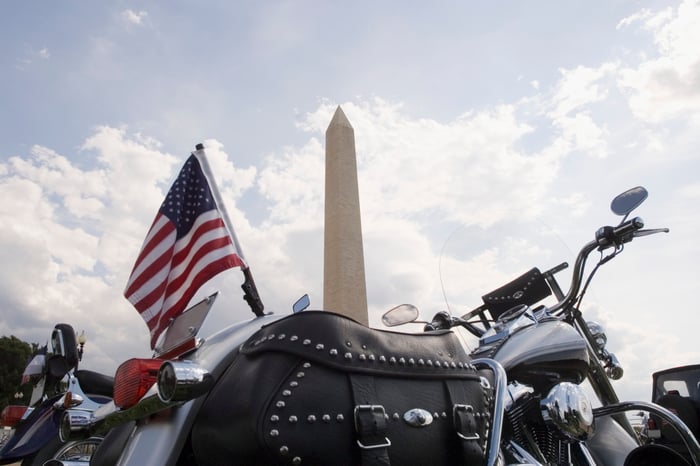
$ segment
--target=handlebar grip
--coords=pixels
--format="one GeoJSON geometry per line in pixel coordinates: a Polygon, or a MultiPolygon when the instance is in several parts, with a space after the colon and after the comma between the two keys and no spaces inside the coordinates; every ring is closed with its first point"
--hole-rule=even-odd
{"type": "Polygon", "coordinates": [[[600,249],[604,249],[611,246],[624,244],[632,240],[634,236],[634,233],[644,227],[644,222],[640,217],[636,217],[616,227],[612,227],[608,226],[600,228],[596,233],[596,240],[600,249]]]}

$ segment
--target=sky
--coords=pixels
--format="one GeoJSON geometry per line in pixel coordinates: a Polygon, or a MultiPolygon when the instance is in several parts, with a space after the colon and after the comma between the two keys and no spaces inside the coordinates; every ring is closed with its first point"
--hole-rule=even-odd
{"type": "MultiPolygon", "coordinates": [[[[544,270],[573,258],[599,227],[621,221],[609,210],[611,198],[630,187],[645,185],[650,197],[635,211],[649,227],[669,227],[671,233],[637,239],[597,273],[582,306],[584,316],[607,327],[608,347],[625,367],[625,376],[614,384],[621,399],[649,400],[652,371],[700,361],[697,343],[699,263],[700,137],[700,1],[374,2],[268,1],[66,2],[7,1],[0,4],[0,199],[0,334],[44,344],[56,322],[68,322],[88,336],[82,367],[111,374],[125,358],[150,356],[147,326],[122,294],[148,228],[179,168],[197,143],[203,142],[220,191],[267,310],[285,315],[298,297],[308,292],[312,308],[323,307],[323,214],[325,130],[339,104],[355,131],[370,324],[380,326],[380,314],[400,303],[416,304],[426,319],[443,309],[460,315],[481,304],[480,297],[534,266],[544,270]]],[[[253,315],[241,297],[242,272],[232,268],[206,283],[191,302],[221,292],[199,336],[205,336],[253,315]]],[[[570,269],[557,275],[566,290],[570,269]]]]}

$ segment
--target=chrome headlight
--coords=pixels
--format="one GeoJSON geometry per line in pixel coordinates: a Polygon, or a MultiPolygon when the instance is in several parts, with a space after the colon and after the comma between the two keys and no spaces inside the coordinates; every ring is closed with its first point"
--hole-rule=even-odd
{"type": "Polygon", "coordinates": [[[597,346],[600,350],[604,349],[607,343],[607,336],[603,327],[600,323],[593,321],[585,322],[597,346]]]}
{"type": "Polygon", "coordinates": [[[562,382],[551,389],[547,397],[540,401],[540,407],[542,415],[547,424],[557,429],[567,437],[578,440],[586,440],[594,434],[594,418],[591,404],[581,387],[575,384],[567,382],[562,382]]]}

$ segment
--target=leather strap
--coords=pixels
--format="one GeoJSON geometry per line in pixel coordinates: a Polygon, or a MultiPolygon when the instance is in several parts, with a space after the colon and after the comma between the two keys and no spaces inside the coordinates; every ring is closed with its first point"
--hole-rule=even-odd
{"type": "Polygon", "coordinates": [[[479,411],[481,407],[476,407],[470,404],[470,400],[475,400],[474,396],[470,397],[463,382],[456,380],[445,380],[445,384],[449,394],[450,401],[453,407],[453,412],[452,412],[454,425],[458,439],[462,445],[464,464],[470,465],[483,464],[484,460],[484,451],[482,447],[485,443],[485,437],[487,431],[484,427],[484,418],[479,411]]]}
{"type": "Polygon", "coordinates": [[[387,420],[385,410],[382,405],[375,404],[378,400],[375,388],[374,377],[360,374],[349,374],[355,406],[354,411],[355,430],[357,437],[357,443],[360,449],[361,466],[390,466],[388,448],[391,444],[387,436],[387,420]]]}

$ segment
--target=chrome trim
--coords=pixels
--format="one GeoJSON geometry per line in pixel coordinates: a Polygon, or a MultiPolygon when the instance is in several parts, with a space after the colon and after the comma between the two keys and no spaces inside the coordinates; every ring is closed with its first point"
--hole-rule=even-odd
{"type": "Polygon", "coordinates": [[[642,410],[654,413],[672,425],[683,441],[693,460],[694,466],[700,466],[700,445],[684,422],[678,417],[670,411],[660,406],[653,403],[638,401],[622,402],[593,409],[594,417],[600,417],[618,414],[632,410],[642,410]]]}
{"type": "Polygon", "coordinates": [[[478,368],[483,367],[491,370],[494,375],[494,389],[493,418],[488,440],[488,466],[493,466],[497,465],[499,456],[503,422],[503,415],[505,403],[507,386],[507,378],[506,373],[501,364],[492,359],[482,358],[473,360],[471,363],[478,368]]]}

